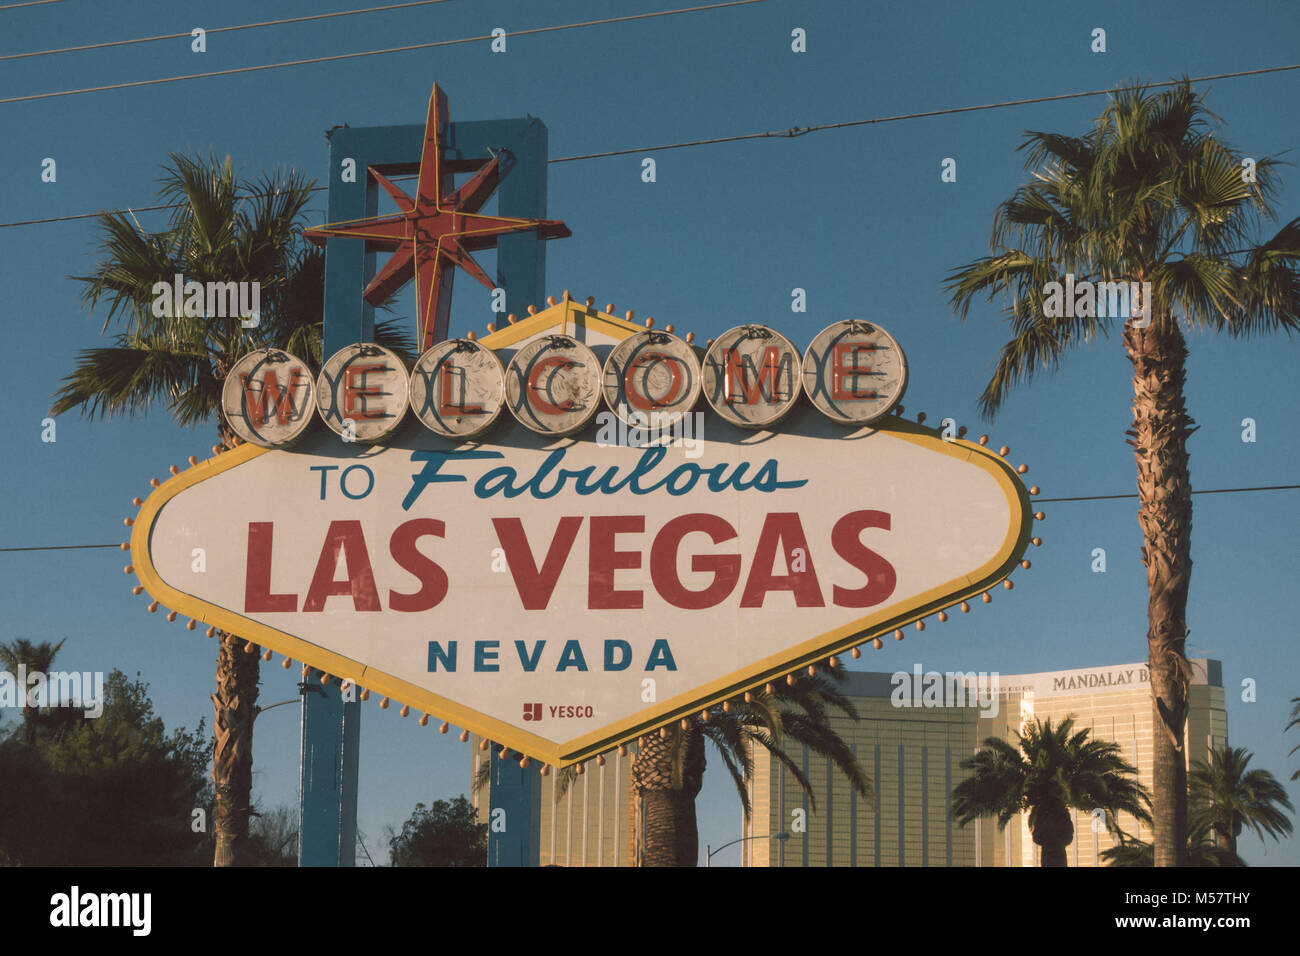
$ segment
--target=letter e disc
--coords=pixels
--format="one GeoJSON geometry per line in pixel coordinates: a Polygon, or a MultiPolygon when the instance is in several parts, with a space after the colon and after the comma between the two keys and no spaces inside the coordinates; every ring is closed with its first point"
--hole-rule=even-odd
{"type": "Polygon", "coordinates": [[[817,334],[809,345],[802,362],[803,388],[813,405],[829,418],[844,425],[864,425],[882,418],[902,399],[907,383],[907,368],[905,356],[896,340],[882,328],[862,320],[850,319],[834,323],[817,334]]]}
{"type": "Polygon", "coordinates": [[[706,353],[702,369],[703,391],[711,407],[726,421],[743,428],[760,429],[775,425],[791,411],[798,399],[800,354],[794,345],[780,333],[761,325],[747,325],[728,330],[716,339],[706,353]]]}
{"type": "Polygon", "coordinates": [[[358,343],[346,347],[326,360],[317,381],[317,405],[322,419],[335,432],[364,443],[378,442],[396,430],[408,409],[409,374],[400,358],[391,351],[372,343],[358,343]]]}
{"type": "Polygon", "coordinates": [[[506,397],[509,410],[522,425],[539,434],[558,437],[575,433],[585,426],[595,414],[600,400],[602,371],[598,358],[585,344],[561,335],[549,335],[527,343],[516,352],[508,367],[506,378],[506,397]]]}
{"type": "Polygon", "coordinates": [[[693,409],[701,393],[701,367],[693,348],[679,337],[663,331],[645,330],[616,343],[605,363],[603,391],[606,402],[619,418],[627,422],[630,414],[636,412],[649,416],[660,416],[656,421],[673,423],[693,409]]]}
{"type": "Polygon", "coordinates": [[[418,418],[430,431],[445,438],[461,440],[470,439],[482,434],[498,419],[505,403],[505,371],[498,357],[489,349],[472,340],[456,339],[437,343],[422,355],[413,368],[410,378],[410,406],[418,418]]]}
{"type": "Polygon", "coordinates": [[[231,368],[223,383],[221,401],[225,418],[237,435],[247,442],[264,447],[285,447],[298,439],[310,425],[315,407],[313,376],[308,366],[298,358],[278,349],[264,348],[246,354],[231,368]]]}

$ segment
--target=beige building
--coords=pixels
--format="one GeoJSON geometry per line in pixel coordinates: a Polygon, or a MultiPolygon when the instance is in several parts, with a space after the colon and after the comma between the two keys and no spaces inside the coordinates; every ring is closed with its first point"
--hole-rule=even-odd
{"type": "MultiPolygon", "coordinates": [[[[1146,787],[1152,787],[1152,706],[1144,663],[1033,674],[957,673],[922,669],[895,673],[850,672],[844,688],[862,719],[835,718],[836,730],[852,747],[874,788],[874,800],[863,800],[825,760],[805,749],[791,752],[816,793],[815,809],[789,772],[758,747],[750,793],[754,812],[745,834],[743,864],[754,866],[1034,866],[1039,858],[1023,813],[1000,831],[993,819],[959,827],[951,819],[951,791],[968,773],[959,766],[990,735],[1009,740],[1030,719],[1075,717],[1076,728],[1090,728],[1094,737],[1116,742],[1146,787]],[[782,831],[792,834],[789,840],[768,839],[782,831]]],[[[531,819],[526,857],[543,865],[592,866],[630,865],[633,806],[630,797],[630,760],[611,752],[603,767],[588,761],[586,772],[563,790],[555,775],[534,778],[527,802],[531,819]]],[[[1220,662],[1194,659],[1186,740],[1189,762],[1206,759],[1210,748],[1227,742],[1227,724],[1220,662]]],[[[1099,866],[1099,854],[1115,842],[1106,828],[1089,813],[1075,811],[1075,839],[1067,849],[1069,866],[1099,866]]],[[[1123,830],[1149,840],[1150,835],[1135,819],[1121,815],[1123,830]]],[[[479,799],[481,820],[490,822],[485,789],[479,799]]],[[[474,747],[474,770],[489,754],[474,747]]]]}

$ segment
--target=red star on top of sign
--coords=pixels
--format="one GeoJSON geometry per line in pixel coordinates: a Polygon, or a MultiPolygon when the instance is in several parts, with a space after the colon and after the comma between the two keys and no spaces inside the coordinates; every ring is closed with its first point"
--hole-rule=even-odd
{"type": "Polygon", "coordinates": [[[489,289],[497,287],[472,256],[471,252],[494,247],[499,236],[534,229],[542,239],[563,238],[572,235],[563,221],[533,220],[477,214],[499,185],[499,156],[482,166],[457,190],[451,173],[443,169],[441,126],[448,111],[446,95],[435,84],[430,97],[415,199],[372,167],[368,171],[399,207],[396,214],[323,225],[306,230],[304,236],[319,245],[332,236],[365,238],[367,251],[384,250],[393,253],[362,293],[372,305],[382,302],[413,278],[416,282],[417,320],[421,352],[446,337],[455,265],[463,269],[489,289]]]}

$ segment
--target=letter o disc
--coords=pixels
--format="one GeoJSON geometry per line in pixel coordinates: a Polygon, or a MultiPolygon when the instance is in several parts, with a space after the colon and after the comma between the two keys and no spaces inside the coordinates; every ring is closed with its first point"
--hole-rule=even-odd
{"type": "Polygon", "coordinates": [[[660,422],[675,422],[693,409],[701,393],[701,366],[693,348],[679,337],[663,331],[647,330],[625,338],[616,344],[605,363],[603,373],[603,390],[606,403],[625,423],[633,412],[649,416],[661,415],[660,422]]]}
{"type": "Polygon", "coordinates": [[[410,407],[417,417],[430,431],[445,438],[461,440],[471,439],[487,431],[497,420],[505,404],[505,370],[494,352],[475,341],[461,339],[439,342],[426,351],[415,364],[410,376],[410,407]]]}
{"type": "Polygon", "coordinates": [[[730,329],[715,340],[706,353],[702,370],[703,390],[706,399],[717,414],[729,423],[743,428],[760,429],[777,424],[794,408],[799,396],[799,370],[801,358],[795,346],[780,333],[761,325],[747,325],[730,329]]]}
{"type": "Polygon", "coordinates": [[[845,425],[865,425],[883,418],[902,398],[907,386],[907,366],[904,354],[896,340],[881,327],[861,320],[850,319],[834,323],[817,334],[809,345],[802,362],[803,388],[813,405],[830,419],[845,425]]]}
{"type": "Polygon", "coordinates": [[[364,443],[376,443],[396,431],[408,409],[409,375],[401,359],[391,351],[372,343],[360,343],[348,346],[333,355],[325,362],[317,381],[317,407],[324,422],[340,436],[364,443]]]}
{"type": "Polygon", "coordinates": [[[264,348],[249,353],[240,358],[230,370],[222,386],[221,404],[225,419],[237,435],[245,441],[263,447],[285,447],[297,440],[310,425],[316,405],[313,375],[309,367],[295,356],[278,349],[264,348]]]}
{"type": "Polygon", "coordinates": [[[539,434],[558,437],[572,434],[583,428],[594,416],[600,402],[602,373],[600,362],[589,347],[566,336],[550,335],[529,342],[517,351],[509,365],[506,376],[506,397],[509,410],[522,425],[539,434]]]}

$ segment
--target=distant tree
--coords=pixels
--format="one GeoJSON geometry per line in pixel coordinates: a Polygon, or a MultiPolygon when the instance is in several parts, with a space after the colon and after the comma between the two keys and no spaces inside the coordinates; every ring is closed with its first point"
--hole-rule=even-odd
{"type": "Polygon", "coordinates": [[[423,804],[417,804],[412,814],[405,822],[400,833],[390,837],[389,844],[393,866],[486,867],[488,826],[478,822],[477,812],[463,794],[452,801],[438,800],[426,809],[423,804]]]}
{"type": "MultiPolygon", "coordinates": [[[[16,677],[21,666],[27,674],[38,673],[48,674],[52,667],[53,661],[66,639],[52,645],[47,642],[36,643],[20,638],[6,643],[0,643],[0,665],[16,677]]],[[[29,746],[35,744],[37,731],[40,720],[39,707],[29,704],[26,698],[26,688],[17,688],[22,700],[25,740],[29,746]]]]}
{"type": "Polygon", "coordinates": [[[66,724],[60,733],[28,748],[11,739],[0,743],[0,781],[22,781],[21,786],[0,785],[0,854],[14,864],[46,866],[201,865],[208,834],[193,827],[194,811],[211,805],[211,788],[206,778],[212,750],[202,720],[193,734],[182,728],[167,733],[163,721],[154,714],[146,683],[115,670],[105,680],[103,710],[99,717],[66,724]]]}
{"type": "Polygon", "coordinates": [[[254,816],[251,824],[248,865],[268,867],[296,867],[298,860],[299,824],[297,807],[280,806],[271,811],[254,816]]]}

